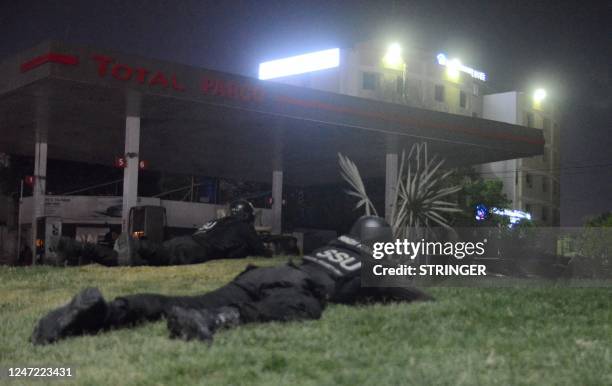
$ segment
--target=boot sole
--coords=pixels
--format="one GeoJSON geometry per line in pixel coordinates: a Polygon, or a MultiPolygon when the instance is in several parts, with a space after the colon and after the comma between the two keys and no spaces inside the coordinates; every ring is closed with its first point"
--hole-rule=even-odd
{"type": "Polygon", "coordinates": [[[32,343],[37,345],[53,343],[68,336],[77,335],[89,332],[95,329],[96,321],[101,325],[102,320],[100,318],[105,316],[105,302],[103,296],[97,288],[86,288],[78,294],[66,305],[52,311],[40,320],[31,338],[32,343]]]}

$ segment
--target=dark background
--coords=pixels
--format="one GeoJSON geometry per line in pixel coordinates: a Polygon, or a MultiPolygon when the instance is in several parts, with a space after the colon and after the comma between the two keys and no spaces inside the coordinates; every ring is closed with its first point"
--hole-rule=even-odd
{"type": "Polygon", "coordinates": [[[428,48],[462,58],[463,62],[488,74],[490,84],[495,91],[520,90],[530,91],[535,87],[544,87],[561,108],[562,225],[579,225],[584,217],[612,209],[612,100],[611,96],[612,36],[612,1],[343,1],[162,1],[158,0],[54,1],[14,1],[0,0],[0,58],[30,47],[45,39],[52,38],[118,50],[141,55],[252,76],[256,76],[258,62],[319,49],[349,46],[360,41],[376,38],[400,41],[404,47],[428,48]]]}

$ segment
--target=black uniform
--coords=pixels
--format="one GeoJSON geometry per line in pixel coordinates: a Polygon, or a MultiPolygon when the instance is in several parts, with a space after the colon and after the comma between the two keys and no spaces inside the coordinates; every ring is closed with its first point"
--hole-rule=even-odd
{"type": "Polygon", "coordinates": [[[342,236],[304,258],[303,264],[297,265],[291,263],[275,267],[258,268],[251,265],[228,284],[214,291],[202,295],[177,297],[154,294],[140,294],[116,298],[111,303],[106,303],[97,289],[90,288],[77,295],[71,303],[50,313],[40,321],[32,336],[32,342],[36,344],[50,343],[67,336],[96,332],[103,329],[121,327],[166,316],[171,336],[192,339],[210,340],[215,330],[220,327],[253,322],[302,320],[319,318],[327,302],[350,303],[373,301],[410,301],[431,299],[428,295],[411,288],[362,288],[360,282],[360,272],[362,261],[371,257],[371,250],[352,237],[342,236]]]}
{"type": "Polygon", "coordinates": [[[209,221],[196,231],[193,235],[173,238],[160,245],[153,244],[145,240],[136,242],[136,253],[139,257],[133,260],[134,265],[176,265],[202,263],[210,260],[228,258],[232,259],[250,256],[271,256],[270,251],[266,249],[251,223],[236,216],[229,216],[220,219],[209,221]]]}
{"type": "Polygon", "coordinates": [[[271,256],[271,252],[267,250],[258,236],[252,223],[237,216],[230,216],[210,221],[197,230],[193,235],[176,237],[159,244],[145,240],[130,240],[132,253],[128,261],[119,261],[117,252],[109,247],[86,243],[82,243],[63,237],[57,247],[58,251],[69,265],[84,264],[93,262],[109,266],[121,264],[134,265],[151,265],[158,266],[192,264],[200,263],[215,259],[230,258],[243,258],[249,256],[271,256]]]}

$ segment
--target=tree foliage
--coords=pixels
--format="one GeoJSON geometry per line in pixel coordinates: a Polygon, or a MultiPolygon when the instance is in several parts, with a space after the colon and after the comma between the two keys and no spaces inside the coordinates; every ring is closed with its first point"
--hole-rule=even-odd
{"type": "MultiPolygon", "coordinates": [[[[476,205],[482,204],[489,208],[507,208],[512,204],[503,191],[503,182],[499,180],[485,179],[480,175],[471,167],[458,168],[447,183],[453,185],[460,185],[462,189],[456,194],[456,198],[459,208],[463,210],[453,215],[452,222],[453,226],[460,226],[465,227],[477,225],[474,214],[476,205]]],[[[508,219],[497,216],[492,216],[488,222],[488,226],[507,223],[508,219]]]]}
{"type": "Polygon", "coordinates": [[[601,214],[595,217],[588,219],[585,224],[586,227],[612,227],[612,212],[608,211],[601,214]]]}
{"type": "MultiPolygon", "coordinates": [[[[444,182],[453,174],[452,170],[442,171],[444,160],[434,156],[429,158],[426,143],[418,143],[413,145],[408,154],[402,153],[397,179],[391,221],[391,225],[396,237],[411,237],[411,232],[438,226],[450,229],[448,214],[460,212],[456,202],[446,200],[460,190],[461,186],[449,186],[444,182]]],[[[359,199],[356,208],[364,207],[366,215],[373,214],[377,215],[377,211],[369,198],[357,167],[351,160],[339,153],[339,162],[342,176],[352,188],[346,192],[359,199]]]]}

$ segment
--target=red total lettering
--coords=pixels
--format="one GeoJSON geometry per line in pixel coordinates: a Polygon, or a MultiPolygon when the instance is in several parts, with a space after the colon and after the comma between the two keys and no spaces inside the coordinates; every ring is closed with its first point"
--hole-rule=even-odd
{"type": "Polygon", "coordinates": [[[240,87],[240,99],[244,101],[249,101],[251,98],[250,88],[245,86],[241,86],[243,87],[240,87]]]}
{"type": "Polygon", "coordinates": [[[137,68],[136,71],[136,81],[141,84],[144,84],[146,77],[146,75],[150,72],[146,69],[142,68],[137,68]]]}
{"type": "Polygon", "coordinates": [[[131,79],[133,73],[133,69],[127,65],[123,64],[115,64],[112,69],[112,76],[118,80],[127,81],[131,79]]]}
{"type": "Polygon", "coordinates": [[[264,91],[262,88],[258,87],[253,87],[252,91],[252,97],[254,101],[258,102],[262,102],[264,97],[264,91]]]}
{"type": "Polygon", "coordinates": [[[177,80],[175,75],[172,75],[171,77],[172,87],[174,90],[181,91],[185,91],[185,86],[181,85],[177,80]]]}
{"type": "Polygon", "coordinates": [[[253,101],[260,102],[263,100],[264,94],[263,89],[252,85],[248,85],[237,83],[233,81],[226,81],[219,79],[213,79],[206,77],[201,79],[200,89],[203,93],[247,101],[253,101]]]}
{"type": "Polygon", "coordinates": [[[165,88],[169,87],[168,86],[168,81],[167,79],[162,72],[157,72],[151,80],[150,79],[149,85],[153,86],[154,85],[161,85],[165,88]]]}
{"type": "Polygon", "coordinates": [[[233,98],[237,98],[239,93],[239,87],[235,82],[231,81],[230,81],[226,83],[225,91],[227,96],[233,98]]]}
{"type": "Polygon", "coordinates": [[[106,75],[108,68],[109,64],[114,60],[112,58],[107,56],[101,55],[95,55],[91,57],[94,60],[98,63],[98,73],[100,77],[104,77],[106,75]]]}
{"type": "Polygon", "coordinates": [[[215,95],[222,96],[226,96],[226,90],[225,83],[224,81],[219,79],[220,80],[216,80],[215,93],[215,95]]]}
{"type": "Polygon", "coordinates": [[[207,93],[207,94],[211,92],[210,91],[214,89],[215,85],[215,81],[209,78],[203,78],[201,82],[201,88],[202,92],[207,93]]]}

